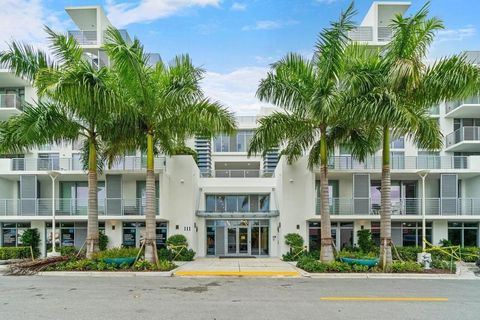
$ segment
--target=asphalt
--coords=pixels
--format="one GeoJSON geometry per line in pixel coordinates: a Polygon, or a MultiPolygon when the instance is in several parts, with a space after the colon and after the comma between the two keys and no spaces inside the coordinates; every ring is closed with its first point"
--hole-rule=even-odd
{"type": "Polygon", "coordinates": [[[231,277],[208,278],[160,277],[48,277],[41,276],[20,277],[5,276],[0,278],[0,319],[37,319],[129,319],[273,319],[425,319],[478,319],[480,312],[480,282],[473,280],[417,280],[375,279],[321,279],[299,278],[253,278],[231,277]]]}

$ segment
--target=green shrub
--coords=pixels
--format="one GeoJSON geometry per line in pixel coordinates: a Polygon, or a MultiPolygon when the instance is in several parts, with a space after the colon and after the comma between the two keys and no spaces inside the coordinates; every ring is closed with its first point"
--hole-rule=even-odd
{"type": "Polygon", "coordinates": [[[60,252],[62,256],[72,256],[76,255],[77,252],[75,247],[73,246],[63,246],[61,247],[60,248],[60,252]]]}
{"type": "Polygon", "coordinates": [[[161,271],[169,271],[174,269],[178,266],[176,265],[170,261],[166,260],[161,260],[159,261],[158,270],[161,271]]]}
{"type": "Polygon", "coordinates": [[[166,242],[167,246],[175,247],[179,246],[183,246],[188,247],[188,243],[186,238],[185,236],[180,234],[176,234],[169,237],[166,242]]]}
{"type": "Polygon", "coordinates": [[[139,271],[152,271],[156,270],[156,265],[146,260],[139,260],[133,265],[133,269],[139,271]]]}
{"type": "Polygon", "coordinates": [[[423,269],[421,265],[415,262],[411,261],[394,261],[390,267],[390,271],[393,273],[416,273],[423,272],[423,269]]]}
{"type": "Polygon", "coordinates": [[[357,251],[344,249],[336,253],[337,258],[344,257],[344,258],[363,259],[377,259],[379,255],[375,252],[371,252],[357,251]]]}
{"type": "Polygon", "coordinates": [[[158,251],[159,260],[178,261],[191,261],[194,259],[195,253],[192,249],[188,249],[188,244],[187,240],[185,236],[180,234],[176,234],[178,235],[173,235],[168,238],[166,242],[168,248],[163,248],[158,251]]]}
{"type": "Polygon", "coordinates": [[[184,249],[179,252],[176,251],[172,249],[163,248],[159,250],[158,249],[158,254],[159,260],[176,261],[192,261],[194,260],[195,252],[191,249],[184,249]]]}
{"type": "Polygon", "coordinates": [[[104,251],[108,249],[107,248],[109,240],[108,236],[103,233],[100,232],[99,235],[99,249],[100,251],[104,251]]]}
{"type": "Polygon", "coordinates": [[[0,247],[0,260],[19,259],[31,258],[31,256],[30,247],[0,247]]]}
{"type": "Polygon", "coordinates": [[[453,245],[451,241],[447,239],[442,239],[439,241],[439,245],[443,247],[448,247],[453,245]]]}
{"type": "Polygon", "coordinates": [[[136,257],[140,249],[138,248],[113,248],[104,251],[100,251],[96,253],[95,252],[94,258],[96,259],[115,258],[119,258],[136,257]]]}
{"type": "Polygon", "coordinates": [[[304,241],[303,237],[296,233],[290,233],[285,235],[285,244],[289,246],[290,247],[290,251],[283,255],[282,257],[284,261],[297,261],[300,257],[302,255],[306,254],[306,251],[304,251],[304,241]]]}
{"type": "Polygon", "coordinates": [[[40,251],[39,246],[41,241],[40,234],[36,228],[32,229],[26,229],[23,233],[20,239],[23,245],[28,247],[31,246],[35,257],[37,257],[40,255],[40,251]]]}
{"type": "MultiPolygon", "coordinates": [[[[416,262],[417,260],[417,254],[422,252],[422,248],[420,247],[396,247],[398,254],[402,260],[404,260],[416,262]]],[[[393,248],[392,253],[395,259],[396,258],[395,251],[393,248]]]]}
{"type": "Polygon", "coordinates": [[[360,272],[368,272],[371,270],[366,266],[352,265],[338,261],[326,263],[321,262],[308,256],[302,256],[297,263],[297,267],[302,269],[308,272],[315,273],[337,273],[360,272]]]}
{"type": "Polygon", "coordinates": [[[463,261],[468,262],[476,262],[479,257],[480,252],[480,248],[478,247],[465,247],[460,249],[460,255],[463,261]]]}
{"type": "Polygon", "coordinates": [[[372,238],[372,234],[370,230],[366,229],[362,229],[357,231],[358,242],[358,246],[361,251],[367,253],[376,251],[375,250],[376,244],[372,238]]]}

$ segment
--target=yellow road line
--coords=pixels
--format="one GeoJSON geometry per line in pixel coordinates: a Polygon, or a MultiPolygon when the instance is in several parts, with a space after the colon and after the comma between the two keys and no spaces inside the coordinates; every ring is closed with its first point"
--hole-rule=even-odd
{"type": "Polygon", "coordinates": [[[179,271],[174,274],[177,276],[299,276],[300,274],[295,271],[179,271]]]}
{"type": "Polygon", "coordinates": [[[428,297],[321,297],[320,300],[325,301],[408,301],[429,302],[441,302],[448,301],[448,298],[428,297]]]}

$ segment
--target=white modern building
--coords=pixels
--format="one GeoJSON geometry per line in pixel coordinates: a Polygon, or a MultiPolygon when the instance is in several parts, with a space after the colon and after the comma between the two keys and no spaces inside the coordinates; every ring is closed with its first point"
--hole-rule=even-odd
{"type": "MultiPolygon", "coordinates": [[[[219,136],[213,139],[198,137],[187,143],[198,152],[197,164],[191,156],[163,157],[156,159],[155,168],[157,183],[157,244],[163,247],[167,236],[183,233],[198,256],[248,255],[255,256],[280,256],[288,250],[283,237],[292,232],[302,235],[310,249],[318,249],[320,240],[319,189],[319,170],[308,171],[305,157],[290,166],[279,155],[279,150],[272,150],[265,156],[247,157],[247,150],[259,117],[273,111],[264,107],[257,116],[237,117],[239,130],[235,136],[219,136]]],[[[435,243],[445,238],[464,246],[479,245],[480,200],[480,100],[479,96],[463,101],[447,102],[433,108],[431,116],[438,119],[445,137],[445,148],[440,152],[435,153],[417,149],[410,141],[401,137],[392,142],[392,233],[394,243],[399,246],[421,245],[422,205],[424,200],[428,241],[435,243]],[[423,200],[421,173],[426,174],[426,194],[423,200]]],[[[21,155],[4,155],[0,162],[0,246],[19,246],[19,235],[27,228],[38,228],[42,236],[42,253],[46,252],[52,241],[52,216],[56,216],[56,239],[60,245],[81,247],[86,237],[87,215],[87,177],[80,159],[79,144],[46,145],[21,155]]],[[[338,148],[331,159],[329,176],[332,231],[337,248],[356,245],[356,231],[370,228],[375,238],[379,239],[379,224],[381,164],[380,151],[363,163],[358,162],[342,148],[338,148]]],[[[99,176],[99,218],[101,228],[109,238],[109,246],[137,246],[145,231],[145,159],[140,151],[126,156],[99,176]]],[[[100,7],[77,7],[65,9],[80,30],[69,32],[81,44],[92,63],[105,66],[109,62],[101,48],[104,41],[104,30],[111,25],[100,7]]],[[[360,26],[349,34],[352,40],[365,42],[376,46],[386,44],[392,35],[388,25],[395,14],[405,12],[410,4],[406,2],[374,2],[360,26]]],[[[22,112],[22,102],[36,99],[35,90],[26,82],[3,70],[0,74],[0,121],[22,112]]],[[[159,57],[155,54],[150,54],[152,64],[159,57]]],[[[123,30],[124,39],[129,39],[128,33],[123,30]]],[[[472,59],[480,54],[471,51],[472,59]]]]}

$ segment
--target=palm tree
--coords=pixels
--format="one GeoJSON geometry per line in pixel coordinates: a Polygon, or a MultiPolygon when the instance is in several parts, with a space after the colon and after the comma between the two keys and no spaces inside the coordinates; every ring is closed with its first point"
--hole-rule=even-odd
{"type": "Polygon", "coordinates": [[[0,62],[18,76],[31,80],[38,93],[40,100],[32,105],[27,105],[22,114],[13,117],[0,125],[0,151],[12,153],[24,152],[32,147],[38,147],[45,144],[80,140],[84,141],[83,161],[88,171],[88,208],[87,257],[91,257],[94,252],[98,251],[98,217],[97,176],[98,160],[103,139],[112,131],[112,115],[121,111],[116,95],[109,84],[111,75],[106,67],[96,68],[83,58],[83,52],[74,39],[46,28],[54,57],[53,61],[46,54],[27,45],[13,42],[7,51],[0,54],[0,62]]]}
{"type": "Polygon", "coordinates": [[[382,169],[381,192],[381,228],[380,261],[384,268],[392,263],[391,240],[391,190],[390,143],[392,137],[407,136],[421,148],[438,151],[442,145],[442,135],[437,121],[429,116],[430,107],[443,101],[463,97],[474,92],[478,82],[478,70],[461,55],[455,55],[441,59],[431,64],[427,64],[427,54],[437,31],[443,28],[443,22],[436,18],[428,18],[429,2],[411,17],[396,16],[392,23],[393,39],[382,51],[372,51],[373,57],[377,62],[364,69],[374,75],[368,91],[351,111],[355,117],[362,117],[379,127],[382,132],[382,169]]]}
{"type": "Polygon", "coordinates": [[[347,32],[353,27],[351,19],[355,12],[351,4],[346,11],[342,13],[338,22],[333,23],[320,34],[313,58],[309,60],[292,53],[272,65],[272,69],[260,83],[257,94],[260,100],[271,103],[283,109],[283,112],[276,112],[259,120],[259,125],[250,144],[249,155],[260,152],[264,153],[276,146],[283,146],[282,153],[290,164],[308,152],[308,168],[320,165],[321,223],[321,261],[330,261],[334,260],[329,209],[328,171],[328,156],[335,145],[344,144],[349,146],[353,155],[361,159],[375,150],[375,130],[370,130],[359,122],[355,123],[342,109],[352,99],[355,94],[344,76],[347,47],[348,43],[347,32]]]}
{"type": "Polygon", "coordinates": [[[158,262],[156,247],[155,183],[154,162],[154,154],[162,153],[168,155],[174,155],[185,149],[184,139],[196,134],[204,136],[210,136],[221,132],[232,133],[236,127],[233,115],[218,103],[212,102],[204,97],[199,83],[204,71],[194,66],[188,56],[178,56],[168,65],[161,61],[151,67],[147,62],[148,55],[144,52],[142,44],[136,39],[130,44],[125,42],[118,31],[113,28],[107,31],[109,42],[105,47],[113,65],[113,69],[117,86],[121,89],[126,101],[133,107],[132,116],[134,120],[127,125],[131,130],[128,135],[118,136],[110,141],[110,147],[114,155],[120,152],[139,148],[146,152],[147,160],[146,173],[146,221],[145,258],[154,263],[158,262]]]}

